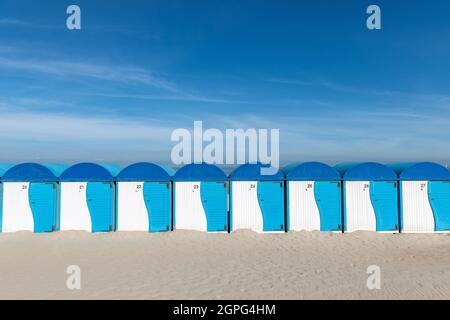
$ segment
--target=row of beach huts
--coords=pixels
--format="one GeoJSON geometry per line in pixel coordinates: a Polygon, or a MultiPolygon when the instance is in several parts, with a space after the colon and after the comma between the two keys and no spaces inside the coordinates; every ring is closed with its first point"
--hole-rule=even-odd
{"type": "Polygon", "coordinates": [[[70,166],[51,164],[24,163],[16,165],[0,164],[0,232],[26,231],[43,232],[70,230],[83,230],[93,232],[126,231],[142,231],[157,232],[183,229],[210,232],[230,232],[240,229],[249,229],[258,232],[284,232],[292,230],[347,232],[362,230],[385,232],[450,232],[450,171],[438,164],[429,162],[392,164],[386,165],[372,162],[343,164],[332,167],[318,162],[309,162],[290,165],[270,175],[261,174],[262,164],[246,164],[238,167],[228,175],[217,166],[203,163],[185,165],[176,171],[169,167],[142,162],[123,168],[116,165],[104,165],[92,163],[81,163],[70,166]]]}

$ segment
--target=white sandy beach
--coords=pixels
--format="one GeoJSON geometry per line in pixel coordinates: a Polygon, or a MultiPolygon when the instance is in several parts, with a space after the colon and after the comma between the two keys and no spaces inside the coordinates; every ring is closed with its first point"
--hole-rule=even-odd
{"type": "Polygon", "coordinates": [[[82,232],[66,232],[47,234],[18,233],[10,234],[0,234],[0,298],[75,299],[227,299],[397,299],[450,299],[450,236],[441,234],[397,235],[362,232],[350,234],[310,233],[306,232],[283,234],[259,234],[244,231],[231,234],[209,234],[197,232],[177,231],[169,233],[153,234],[129,232],[125,233],[93,234],[82,232]],[[70,265],[78,265],[81,269],[81,290],[71,291],[66,288],[66,268],[70,265]],[[369,265],[378,265],[381,269],[381,290],[368,290],[366,284],[367,277],[366,270],[369,265]]]}

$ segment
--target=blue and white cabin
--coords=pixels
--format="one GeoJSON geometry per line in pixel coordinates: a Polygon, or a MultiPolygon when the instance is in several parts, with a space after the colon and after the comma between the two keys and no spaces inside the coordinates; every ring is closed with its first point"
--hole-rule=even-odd
{"type": "Polygon", "coordinates": [[[117,182],[117,212],[116,229],[119,231],[141,231],[154,232],[167,231],[171,230],[171,179],[174,173],[172,168],[160,166],[152,163],[141,162],[133,164],[123,169],[118,175],[116,180],[117,182]]]}
{"type": "Polygon", "coordinates": [[[284,185],[284,174],[279,171],[272,175],[265,175],[261,173],[261,169],[268,166],[260,164],[244,164],[235,169],[230,176],[231,190],[230,230],[234,231],[240,229],[249,229],[258,232],[285,232],[285,227],[284,185]]]}
{"type": "Polygon", "coordinates": [[[444,232],[450,232],[450,172],[444,167],[436,163],[424,162],[419,163],[402,163],[389,165],[398,173],[400,181],[400,203],[401,231],[407,233],[421,233],[444,232]]]}
{"type": "Polygon", "coordinates": [[[179,169],[174,176],[173,180],[174,184],[174,229],[178,229],[195,230],[209,232],[228,232],[228,179],[224,172],[216,166],[204,163],[202,164],[189,164],[179,169]]]}
{"type": "Polygon", "coordinates": [[[39,233],[44,232],[50,232],[56,229],[57,219],[57,177],[59,173],[56,166],[46,166],[34,163],[23,163],[11,167],[3,174],[1,190],[2,194],[0,222],[2,232],[28,231],[39,233]]]}
{"type": "Polygon", "coordinates": [[[287,193],[287,229],[297,231],[305,230],[310,231],[318,230],[323,231],[342,231],[342,199],[341,176],[337,170],[325,164],[317,162],[307,162],[298,164],[292,164],[284,168],[283,171],[286,175],[287,193]]]}
{"type": "Polygon", "coordinates": [[[117,165],[102,165],[91,163],[80,163],[71,166],[64,171],[60,177],[60,199],[59,230],[82,230],[92,232],[106,232],[114,230],[115,204],[115,191],[114,178],[120,169],[117,165]]]}
{"type": "Polygon", "coordinates": [[[395,172],[391,169],[382,164],[371,162],[366,163],[337,165],[335,168],[342,173],[343,181],[344,231],[349,232],[361,230],[384,232],[399,232],[398,195],[398,178],[395,172]]]}

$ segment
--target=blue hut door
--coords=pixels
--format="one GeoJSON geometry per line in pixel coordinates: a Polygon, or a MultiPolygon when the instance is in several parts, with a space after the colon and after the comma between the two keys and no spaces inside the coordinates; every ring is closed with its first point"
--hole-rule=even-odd
{"type": "Polygon", "coordinates": [[[341,182],[335,181],[316,181],[314,184],[314,192],[317,205],[320,215],[320,230],[325,231],[342,231],[342,221],[341,198],[341,182]]]}
{"type": "Polygon", "coordinates": [[[92,228],[92,232],[105,232],[113,230],[113,218],[114,214],[113,210],[113,206],[114,188],[113,183],[105,182],[87,182],[87,188],[86,193],[87,203],[91,217],[92,228]]]}
{"type": "Polygon", "coordinates": [[[429,181],[428,186],[428,193],[430,204],[432,208],[434,216],[435,224],[435,231],[450,231],[450,182],[429,181]]]}
{"type": "Polygon", "coordinates": [[[201,182],[200,187],[200,193],[202,204],[206,215],[207,225],[207,231],[209,232],[228,231],[228,205],[227,201],[228,183],[226,182],[201,182]]]}
{"type": "Polygon", "coordinates": [[[56,195],[57,197],[56,188],[56,183],[51,183],[31,182],[29,185],[29,199],[30,207],[32,212],[34,223],[34,232],[50,232],[56,229],[56,195]]]}
{"type": "Polygon", "coordinates": [[[280,181],[279,182],[267,181],[259,181],[257,185],[257,193],[259,205],[261,209],[263,221],[263,231],[284,231],[284,183],[280,181]]]}
{"type": "Polygon", "coordinates": [[[399,230],[398,200],[397,189],[397,182],[375,181],[370,182],[370,197],[374,209],[376,221],[376,231],[395,231],[399,230]]]}
{"type": "Polygon", "coordinates": [[[171,206],[170,191],[170,182],[144,182],[143,195],[148,214],[149,228],[148,230],[152,232],[166,231],[170,230],[170,221],[171,217],[170,210],[171,206]]]}
{"type": "Polygon", "coordinates": [[[2,232],[3,220],[3,184],[4,183],[0,182],[0,232],[2,232]]]}

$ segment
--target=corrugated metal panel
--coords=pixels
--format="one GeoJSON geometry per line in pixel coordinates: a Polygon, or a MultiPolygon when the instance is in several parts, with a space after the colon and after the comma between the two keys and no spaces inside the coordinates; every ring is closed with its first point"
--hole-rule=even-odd
{"type": "Polygon", "coordinates": [[[88,208],[86,194],[87,182],[62,182],[60,188],[61,192],[60,215],[60,230],[77,230],[92,231],[92,226],[90,213],[88,208]]]}
{"type": "Polygon", "coordinates": [[[147,209],[144,201],[143,190],[144,182],[118,182],[117,203],[117,231],[149,231],[149,221],[147,209]]]}
{"type": "Polygon", "coordinates": [[[346,231],[351,232],[359,230],[376,231],[376,219],[370,196],[370,181],[347,181],[345,182],[346,224],[346,231]]]}
{"type": "Polygon", "coordinates": [[[289,210],[290,230],[298,231],[305,230],[309,231],[320,230],[320,214],[316,202],[314,194],[314,181],[289,181],[289,210]]]}
{"type": "Polygon", "coordinates": [[[207,225],[206,214],[203,208],[200,193],[200,182],[176,182],[175,185],[175,226],[176,229],[183,229],[190,230],[207,231],[207,225]]]}
{"type": "Polygon", "coordinates": [[[250,229],[257,232],[263,232],[263,219],[261,210],[259,205],[257,193],[257,181],[232,181],[231,185],[232,189],[232,230],[245,229],[250,229]]]}
{"type": "Polygon", "coordinates": [[[28,231],[34,232],[34,223],[32,211],[29,202],[29,182],[8,182],[3,184],[3,208],[2,231],[5,232],[28,231]]]}
{"type": "Polygon", "coordinates": [[[402,181],[402,232],[434,232],[435,228],[435,224],[433,212],[428,197],[428,181],[402,181]]]}

